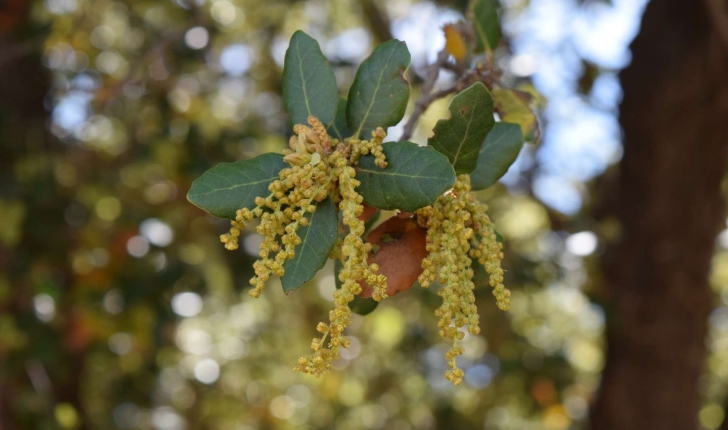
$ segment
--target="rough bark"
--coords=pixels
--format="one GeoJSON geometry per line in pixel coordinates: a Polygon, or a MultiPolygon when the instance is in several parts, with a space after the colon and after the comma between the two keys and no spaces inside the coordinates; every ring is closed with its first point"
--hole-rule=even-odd
{"type": "Polygon", "coordinates": [[[620,121],[624,131],[624,156],[620,166],[618,195],[613,209],[623,228],[621,241],[610,248],[604,258],[605,290],[612,308],[607,308],[607,360],[600,389],[591,414],[592,430],[697,429],[700,400],[698,382],[706,357],[707,318],[712,308],[712,296],[707,282],[716,234],[724,227],[725,205],[721,191],[728,156],[728,47],[722,45],[703,1],[652,0],[645,13],[640,33],[632,44],[633,61],[621,75],[624,92],[620,121]]]}

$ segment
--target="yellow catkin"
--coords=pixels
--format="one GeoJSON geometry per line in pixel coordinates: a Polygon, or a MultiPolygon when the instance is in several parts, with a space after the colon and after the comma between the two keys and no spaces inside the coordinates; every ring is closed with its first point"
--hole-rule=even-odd
{"type": "Polygon", "coordinates": [[[371,244],[365,243],[362,238],[365,229],[364,222],[357,217],[363,212],[362,198],[354,189],[360,184],[355,178],[355,169],[347,164],[344,158],[337,160],[340,201],[339,207],[343,215],[343,223],[349,230],[342,243],[338,244],[337,256],[342,262],[342,268],[338,276],[343,286],[334,293],[335,309],[330,313],[328,325],[321,323],[317,326],[318,331],[323,333],[323,337],[314,339],[312,343],[313,354],[308,357],[301,357],[293,370],[321,377],[330,371],[331,363],[340,356],[340,347],[347,347],[350,341],[344,336],[343,331],[350,323],[352,314],[348,304],[362,291],[358,280],[364,279],[374,288],[373,298],[378,301],[386,298],[386,277],[376,274],[375,266],[367,264],[367,257],[371,250],[371,244]],[[324,346],[328,336],[328,344],[324,346]]]}
{"type": "Polygon", "coordinates": [[[329,372],[333,361],[340,357],[340,348],[349,346],[349,340],[343,334],[351,319],[351,311],[348,305],[361,290],[359,280],[365,280],[373,288],[375,301],[386,297],[386,276],[376,274],[376,268],[366,262],[372,245],[363,242],[364,222],[357,218],[363,211],[362,198],[356,191],[359,182],[354,168],[362,155],[370,154],[375,157],[375,163],[382,168],[388,166],[382,148],[382,143],[387,134],[380,127],[374,131],[370,140],[347,139],[344,143],[332,140],[327,134],[325,126],[315,117],[308,117],[310,127],[298,124],[293,129],[295,134],[289,141],[289,149],[284,150],[284,160],[290,164],[269,187],[270,195],[256,199],[254,208],[243,208],[238,210],[229,233],[222,235],[220,239],[228,250],[237,249],[240,230],[255,218],[261,218],[256,230],[263,238],[258,259],[253,266],[256,275],[249,281],[253,288],[248,293],[253,297],[259,297],[267,280],[272,276],[282,277],[285,272],[284,263],[295,256],[295,248],[302,242],[296,231],[308,223],[306,215],[315,211],[316,204],[330,195],[338,204],[343,216],[343,228],[349,229],[343,240],[338,240],[332,255],[342,261],[343,267],[339,275],[343,287],[334,293],[335,308],[329,313],[329,323],[319,323],[317,329],[323,336],[312,341],[311,347],[314,352],[311,356],[300,358],[293,370],[321,376],[329,372]]]}
{"type": "Polygon", "coordinates": [[[444,301],[436,313],[440,335],[453,341],[453,346],[446,355],[449,368],[444,377],[456,385],[460,384],[464,375],[463,371],[457,367],[456,357],[464,352],[457,342],[464,337],[464,333],[458,329],[465,327],[470,334],[479,334],[479,317],[475,303],[472,262],[474,258],[485,267],[499,308],[506,311],[510,303],[510,293],[503,285],[503,272],[500,265],[502,259],[501,244],[497,241],[494,228],[485,212],[487,208],[479,203],[470,191],[470,180],[468,175],[460,175],[451,191],[439,197],[432,206],[421,209],[417,212],[417,219],[421,226],[428,228],[427,239],[428,256],[422,262],[423,271],[419,278],[420,285],[427,287],[436,280],[443,285],[437,293],[444,301]]]}

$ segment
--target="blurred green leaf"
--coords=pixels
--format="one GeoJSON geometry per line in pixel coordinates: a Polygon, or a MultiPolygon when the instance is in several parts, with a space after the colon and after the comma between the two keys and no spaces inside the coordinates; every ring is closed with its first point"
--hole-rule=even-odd
{"type": "Polygon", "coordinates": [[[429,147],[421,147],[411,142],[402,141],[383,143],[383,150],[389,165],[383,169],[375,165],[375,158],[370,155],[361,157],[356,178],[362,183],[358,188],[359,193],[363,196],[366,203],[379,209],[390,210],[398,209],[411,212],[430,204],[440,195],[454,184],[456,176],[452,166],[444,155],[429,147]]]}
{"type": "Polygon", "coordinates": [[[479,190],[487,188],[496,183],[508,170],[511,165],[516,159],[524,143],[520,127],[516,124],[502,123],[497,123],[485,140],[478,155],[477,163],[477,167],[471,174],[471,185],[473,190],[479,190]]]}
{"type": "Polygon", "coordinates": [[[351,136],[353,134],[348,127],[346,120],[346,112],[347,100],[341,96],[339,99],[335,120],[328,129],[328,133],[332,136],[342,141],[346,138],[351,136]]]}
{"type": "Polygon", "coordinates": [[[285,56],[282,85],[284,106],[290,114],[291,124],[307,124],[308,116],[316,116],[325,126],[333,123],[336,113],[339,96],[335,76],[329,65],[328,61],[321,51],[318,42],[300,30],[295,32],[291,39],[290,44],[285,56]]]}
{"type": "Polygon", "coordinates": [[[447,156],[458,175],[472,172],[475,168],[478,160],[478,153],[486,137],[494,125],[493,109],[494,103],[490,93],[482,83],[478,82],[455,96],[449,104],[450,118],[445,120],[439,120],[433,129],[434,135],[428,140],[428,145],[447,156]]]}
{"type": "Polygon", "coordinates": [[[354,135],[369,140],[370,133],[378,127],[386,128],[397,124],[404,115],[409,98],[409,83],[405,77],[405,73],[410,63],[410,54],[404,42],[397,40],[391,40],[378,46],[366,60],[360,66],[349,92],[346,114],[349,129],[354,131],[354,135]]]}
{"type": "Polygon", "coordinates": [[[316,205],[316,210],[306,215],[310,222],[307,226],[299,228],[298,234],[301,239],[301,243],[295,247],[295,257],[284,263],[284,274],[281,280],[284,292],[288,292],[298,288],[312,279],[325,263],[336,242],[338,231],[338,222],[335,204],[331,198],[327,198],[316,205]]]}
{"type": "Polygon", "coordinates": [[[534,138],[538,129],[538,125],[536,117],[528,105],[532,97],[529,93],[508,89],[493,89],[493,95],[495,102],[495,108],[503,122],[514,123],[520,125],[524,139],[528,141],[534,138]]]}
{"type": "Polygon", "coordinates": [[[498,5],[497,0],[473,0],[471,4],[471,8],[473,15],[473,24],[476,35],[476,43],[475,52],[486,52],[490,55],[496,48],[500,40],[500,28],[498,24],[498,20],[497,9],[498,5]]]}
{"type": "Polygon", "coordinates": [[[283,159],[283,155],[272,153],[267,153],[251,159],[232,163],[221,163],[210,169],[193,182],[192,186],[187,195],[187,199],[196,206],[215,216],[223,218],[234,219],[237,210],[245,207],[251,209],[255,207],[255,198],[259,196],[264,197],[269,195],[268,187],[270,183],[279,178],[279,171],[290,166],[283,159]]]}

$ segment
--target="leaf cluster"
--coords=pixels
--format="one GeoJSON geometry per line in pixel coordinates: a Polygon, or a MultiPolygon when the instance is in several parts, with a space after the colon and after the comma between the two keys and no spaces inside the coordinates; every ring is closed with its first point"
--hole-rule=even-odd
{"type": "MultiPolygon", "coordinates": [[[[286,53],[283,74],[283,104],[290,117],[293,134],[283,155],[265,154],[252,159],[215,166],[195,181],[188,195],[189,201],[211,214],[233,220],[230,232],[220,237],[227,249],[236,250],[242,230],[257,217],[261,220],[256,229],[263,238],[249,294],[257,298],[270,276],[280,277],[286,294],[312,280],[330,257],[335,263],[337,289],[333,295],[335,308],[329,313],[329,320],[316,326],[320,335],[311,342],[312,355],[300,357],[293,370],[323,376],[351,341],[344,334],[353,313],[369,314],[383,298],[407,290],[417,281],[424,287],[439,281],[443,304],[438,311],[440,334],[454,342],[448,354],[447,379],[458,385],[464,376],[455,359],[464,350],[458,343],[465,334],[458,330],[467,324],[469,333],[479,333],[472,264],[476,261],[486,269],[499,309],[508,309],[510,292],[503,286],[502,245],[484,207],[470,191],[488,188],[504,175],[517,156],[525,140],[537,138],[537,125],[526,96],[501,86],[498,72],[491,69],[493,54],[499,42],[495,0],[473,0],[469,14],[470,22],[446,26],[446,45],[432,69],[437,72],[451,54],[459,68],[481,51],[487,56],[486,65],[477,61],[472,72],[462,74],[454,87],[443,94],[456,93],[448,105],[449,116],[437,122],[425,147],[406,140],[384,142],[386,129],[401,122],[411,97],[407,75],[411,57],[405,43],[394,39],[379,45],[359,67],[346,97],[340,95],[334,74],[317,41],[301,31],[294,32],[286,53]],[[369,232],[382,211],[395,211],[391,217],[369,232]],[[506,122],[496,122],[495,112],[506,122]]],[[[427,105],[420,102],[404,129],[406,137],[427,105]]],[[[438,73],[429,73],[423,98],[429,97],[438,73]]]]}
{"type": "MultiPolygon", "coordinates": [[[[471,174],[473,190],[489,188],[504,174],[515,159],[524,141],[517,124],[495,123],[493,112],[498,103],[509,106],[515,103],[506,90],[503,101],[495,100],[484,84],[476,82],[453,97],[449,106],[450,118],[439,120],[425,148],[409,141],[387,142],[382,147],[387,163],[386,169],[377,166],[375,156],[371,154],[361,156],[356,167],[356,177],[360,184],[357,189],[366,205],[379,210],[413,212],[431,204],[455,183],[456,175],[471,174]]],[[[339,95],[334,74],[318,43],[302,31],[296,31],[292,37],[286,54],[283,75],[283,100],[292,125],[305,124],[310,117],[318,118],[327,129],[329,135],[339,142],[368,138],[376,128],[396,125],[403,118],[409,99],[410,90],[407,74],[410,61],[409,51],[403,41],[391,40],[379,45],[361,65],[346,98],[339,95]]],[[[194,182],[188,194],[189,201],[213,215],[234,220],[236,211],[242,208],[254,209],[256,197],[265,196],[281,170],[289,166],[281,155],[269,153],[248,160],[219,164],[206,172],[194,182]]],[[[338,209],[331,199],[315,204],[321,209],[309,214],[309,223],[300,231],[302,242],[296,247],[294,259],[286,261],[282,281],[285,292],[298,288],[312,279],[325,262],[338,237],[336,230],[338,209]]],[[[477,16],[481,1],[474,4],[477,16]]]]}

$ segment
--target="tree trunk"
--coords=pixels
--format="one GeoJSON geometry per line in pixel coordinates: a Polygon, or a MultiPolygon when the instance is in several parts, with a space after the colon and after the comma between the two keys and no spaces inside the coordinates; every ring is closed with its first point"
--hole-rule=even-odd
{"type": "MultiPolygon", "coordinates": [[[[43,324],[34,319],[32,297],[34,290],[28,274],[42,265],[47,269],[47,280],[70,296],[74,283],[74,275],[68,255],[72,242],[72,232],[64,217],[64,211],[71,201],[71,196],[58,185],[53,175],[54,161],[65,158],[68,146],[61,143],[48,131],[49,113],[43,105],[50,87],[50,75],[41,62],[42,32],[27,30],[18,36],[6,25],[9,19],[5,9],[0,8],[0,199],[23,202],[26,213],[22,228],[20,243],[11,249],[0,242],[0,271],[14,288],[11,297],[0,304],[0,314],[9,314],[15,319],[23,321],[22,329],[32,342],[44,342],[37,335],[49,336],[42,328],[43,324]],[[41,167],[31,180],[19,181],[16,176],[16,165],[31,158],[36,159],[41,167]]],[[[85,350],[73,344],[74,318],[69,308],[60,301],[58,309],[60,323],[54,325],[65,349],[54,353],[51,358],[38,353],[39,349],[30,347],[7,354],[0,347],[0,430],[11,430],[22,428],[33,408],[23,404],[19,398],[30,385],[31,369],[35,368],[48,374],[50,385],[46,387],[31,385],[43,405],[45,416],[35,421],[46,426],[56,425],[52,410],[58,403],[70,403],[76,410],[81,420],[77,430],[89,429],[81,399],[81,377],[85,364],[85,350]]],[[[21,5],[11,11],[21,15],[13,18],[14,25],[21,25],[28,2],[15,2],[21,5]]]]}
{"type": "Polygon", "coordinates": [[[707,318],[713,306],[708,277],[716,234],[724,227],[725,206],[721,191],[728,153],[728,46],[721,43],[703,1],[653,0],[645,12],[641,31],[632,45],[633,63],[620,74],[625,94],[619,119],[624,130],[624,156],[620,166],[618,195],[611,210],[618,218],[623,228],[621,241],[608,249],[603,262],[607,298],[612,308],[607,308],[607,359],[600,389],[591,414],[592,430],[697,429],[700,400],[698,382],[706,357],[707,318]]]}

